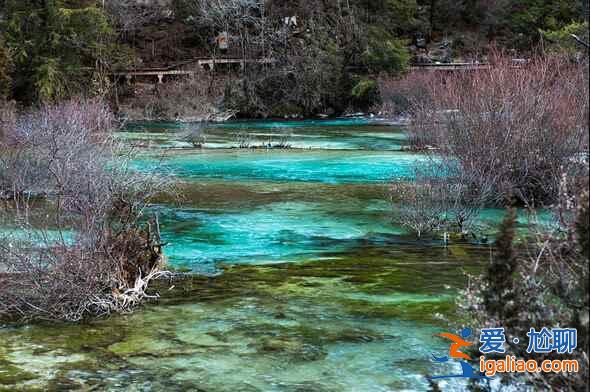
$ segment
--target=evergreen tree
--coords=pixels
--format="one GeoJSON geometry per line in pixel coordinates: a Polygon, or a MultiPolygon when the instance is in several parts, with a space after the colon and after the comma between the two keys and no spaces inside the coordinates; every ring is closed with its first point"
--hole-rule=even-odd
{"type": "Polygon", "coordinates": [[[4,43],[2,36],[0,36],[0,101],[6,98],[9,92],[11,84],[10,72],[11,68],[11,60],[9,56],[8,51],[4,43]]]}
{"type": "Polygon", "coordinates": [[[485,308],[490,315],[502,322],[506,322],[507,318],[510,314],[511,306],[514,302],[514,277],[517,266],[517,259],[514,247],[516,216],[516,210],[510,207],[499,229],[499,233],[495,243],[496,247],[496,252],[487,269],[484,280],[488,284],[483,294],[485,308]]]}
{"type": "Polygon", "coordinates": [[[119,57],[115,37],[107,16],[102,9],[95,6],[94,2],[83,1],[43,0],[5,0],[5,18],[0,25],[0,29],[4,32],[6,43],[12,54],[14,63],[13,82],[14,97],[25,102],[57,100],[78,94],[82,92],[87,92],[89,83],[96,71],[107,67],[119,57]]]}

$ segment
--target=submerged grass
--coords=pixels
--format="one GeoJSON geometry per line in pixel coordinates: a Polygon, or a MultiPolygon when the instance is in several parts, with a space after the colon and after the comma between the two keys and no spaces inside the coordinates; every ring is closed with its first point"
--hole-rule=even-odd
{"type": "MultiPolygon", "coordinates": [[[[480,258],[485,249],[465,247],[458,257],[443,249],[433,249],[429,259],[438,262],[414,264],[420,253],[410,248],[393,256],[376,250],[363,255],[333,256],[322,261],[265,265],[237,265],[224,267],[224,273],[213,277],[188,275],[183,278],[159,281],[153,289],[162,295],[161,301],[135,314],[97,321],[88,325],[34,326],[24,329],[0,330],[0,390],[34,389],[39,386],[51,389],[80,389],[90,386],[100,388],[129,385],[131,373],[157,387],[186,387],[190,383],[181,374],[200,374],[199,382],[192,381],[192,388],[206,390],[213,385],[220,386],[220,373],[233,366],[236,357],[245,358],[261,374],[287,379],[266,367],[273,362],[280,366],[290,364],[307,372],[298,381],[311,382],[308,372],[325,371],[333,375],[337,352],[352,350],[350,355],[387,356],[384,350],[404,343],[416,328],[429,336],[446,324],[441,316],[452,314],[454,292],[463,282],[462,269],[480,269],[480,258]],[[37,361],[45,362],[39,373],[34,371],[37,361]],[[167,380],[154,380],[173,370],[167,380]],[[307,363],[316,363],[312,369],[307,363]]],[[[391,361],[404,372],[426,372],[430,365],[427,360],[412,364],[393,359],[404,353],[391,353],[391,361]]],[[[253,390],[266,390],[263,381],[254,382],[253,374],[243,369],[234,369],[253,390]]],[[[228,379],[220,390],[244,386],[236,380],[228,379]]],[[[413,350],[430,350],[438,342],[427,342],[413,350]]],[[[328,382],[319,382],[315,390],[330,390],[328,382]]],[[[391,385],[411,385],[392,376],[391,385]]]]}
{"type": "MultiPolygon", "coordinates": [[[[244,263],[261,262],[259,254],[269,255],[272,246],[293,247],[293,252],[278,253],[277,259],[292,262],[264,265],[219,265],[221,274],[214,276],[185,275],[180,278],[156,281],[151,290],[162,295],[158,303],[148,304],[139,312],[81,325],[41,325],[9,330],[0,327],[0,370],[0,390],[127,390],[132,389],[216,391],[270,391],[429,390],[424,376],[436,372],[429,361],[430,354],[447,348],[432,335],[449,327],[444,319],[454,313],[453,297],[466,280],[463,272],[478,272],[490,249],[460,244],[447,248],[397,239],[389,223],[386,183],[363,183],[379,162],[390,159],[373,153],[332,152],[328,154],[302,151],[286,153],[288,167],[298,164],[305,175],[306,170],[319,173],[327,167],[334,173],[334,183],[293,181],[253,177],[251,172],[235,172],[248,180],[230,181],[224,175],[217,179],[178,177],[187,199],[179,201],[164,197],[160,199],[162,229],[170,235],[171,247],[178,246],[179,258],[171,258],[173,265],[180,266],[186,257],[185,271],[193,271],[200,261],[198,252],[218,251],[231,264],[237,260],[229,251],[236,247],[245,248],[244,263]],[[360,159],[365,171],[350,171],[351,182],[339,182],[343,159],[353,169],[360,159]],[[318,158],[312,162],[297,162],[307,155],[318,158]],[[219,226],[219,230],[207,230],[207,225],[219,226]],[[247,227],[229,236],[236,227],[247,227]]],[[[205,166],[212,164],[223,172],[234,159],[257,159],[263,172],[284,157],[276,153],[212,153],[191,152],[174,155],[191,170],[189,153],[205,166]]],[[[388,129],[363,141],[355,135],[356,127],[345,131],[348,142],[372,150],[391,144],[388,129]]],[[[393,157],[405,158],[404,154],[388,152],[393,157]]],[[[281,178],[282,165],[274,173],[281,178]]],[[[337,129],[320,136],[328,138],[337,129]]]]}

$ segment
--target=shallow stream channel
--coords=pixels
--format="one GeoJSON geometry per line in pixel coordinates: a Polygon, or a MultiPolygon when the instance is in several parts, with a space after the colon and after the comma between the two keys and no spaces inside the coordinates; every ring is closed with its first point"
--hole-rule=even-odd
{"type": "MultiPolygon", "coordinates": [[[[129,125],[118,137],[143,151],[134,163],[139,170],[153,170],[172,175],[182,191],[181,200],[164,200],[152,208],[159,216],[168,264],[177,270],[195,273],[185,279],[155,285],[162,297],[134,313],[77,325],[0,326],[0,391],[28,390],[197,391],[271,391],[298,392],[430,390],[426,375],[448,374],[451,368],[432,361],[432,354],[443,354],[449,345],[435,334],[451,329],[448,319],[456,317],[455,300],[459,290],[466,286],[467,274],[478,274],[491,255],[489,245],[463,242],[445,246],[438,239],[419,241],[392,223],[392,210],[387,197],[391,180],[411,180],[413,165],[425,160],[425,156],[404,151],[407,141],[402,129],[358,119],[289,122],[248,122],[220,124],[207,129],[204,146],[196,148],[179,137],[191,124],[151,123],[129,125]],[[287,148],[267,148],[278,142],[287,148]],[[246,143],[252,148],[237,148],[246,143]]],[[[438,383],[443,390],[465,390],[466,382],[456,379],[438,383]]],[[[501,219],[502,211],[488,210],[480,218],[491,226],[501,219]]]]}

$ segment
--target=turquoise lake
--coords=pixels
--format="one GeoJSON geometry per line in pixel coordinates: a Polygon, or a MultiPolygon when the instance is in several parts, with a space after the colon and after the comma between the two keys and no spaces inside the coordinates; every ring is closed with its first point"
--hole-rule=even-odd
{"type": "MultiPolygon", "coordinates": [[[[81,325],[42,325],[0,328],[0,390],[227,391],[427,391],[432,387],[425,376],[453,372],[453,367],[432,362],[431,354],[443,354],[449,345],[435,334],[450,330],[448,319],[456,317],[454,301],[459,290],[466,286],[466,273],[479,273],[492,252],[487,245],[460,243],[444,247],[439,239],[419,241],[392,223],[392,209],[387,196],[391,180],[412,181],[412,166],[425,161],[422,155],[402,151],[407,142],[403,130],[358,119],[340,120],[288,122],[253,122],[218,124],[206,130],[205,148],[194,148],[181,137],[192,125],[156,123],[132,124],[118,137],[142,152],[134,164],[139,169],[172,175],[183,196],[176,198],[163,197],[151,208],[159,217],[169,266],[200,274],[153,288],[162,298],[133,313],[81,325]],[[289,149],[268,149],[263,146],[285,140],[289,149]],[[244,136],[255,149],[236,148],[244,136]]],[[[486,210],[480,219],[491,228],[502,218],[502,211],[486,210]]],[[[458,379],[438,382],[442,390],[464,390],[468,384],[458,379]]]]}

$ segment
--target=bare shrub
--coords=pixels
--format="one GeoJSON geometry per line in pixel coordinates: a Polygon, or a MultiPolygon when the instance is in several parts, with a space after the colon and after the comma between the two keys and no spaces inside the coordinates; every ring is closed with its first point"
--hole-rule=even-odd
{"type": "Polygon", "coordinates": [[[447,167],[443,161],[432,161],[414,168],[414,182],[392,182],[390,195],[394,213],[394,221],[400,225],[409,229],[420,238],[423,234],[440,232],[465,233],[475,228],[475,221],[479,213],[485,204],[486,197],[469,186],[471,182],[462,171],[455,167],[447,167]]]}
{"type": "Polygon", "coordinates": [[[241,131],[238,133],[234,134],[234,137],[238,146],[238,148],[247,149],[252,147],[253,143],[253,139],[251,134],[246,131],[241,131]]]}
{"type": "Polygon", "coordinates": [[[0,144],[4,143],[6,142],[5,137],[10,133],[14,126],[16,121],[16,105],[14,101],[6,101],[0,98],[0,144]]]}
{"type": "Polygon", "coordinates": [[[148,25],[153,24],[161,20],[171,16],[171,10],[157,1],[147,1],[119,0],[106,0],[102,2],[115,23],[121,34],[130,35],[134,33],[142,27],[148,25]]]}
{"type": "Polygon", "coordinates": [[[438,230],[441,224],[442,206],[440,202],[440,189],[432,184],[416,182],[414,183],[394,183],[391,188],[392,205],[394,206],[394,218],[398,223],[414,232],[419,239],[424,234],[430,233],[438,230]]]}
{"type": "Polygon", "coordinates": [[[203,122],[199,123],[193,124],[188,132],[186,132],[181,135],[181,139],[187,142],[192,144],[196,148],[201,148],[205,145],[207,137],[205,131],[207,124],[203,122]]]}
{"type": "Polygon", "coordinates": [[[292,146],[290,142],[290,140],[292,136],[292,131],[290,130],[285,130],[279,134],[276,139],[276,141],[271,141],[272,148],[281,149],[288,149],[292,148],[292,146]]]}
{"type": "Polygon", "coordinates": [[[432,101],[417,104],[414,108],[415,120],[411,139],[421,143],[432,142],[440,149],[439,153],[449,159],[449,165],[457,163],[468,175],[477,190],[492,185],[495,203],[503,203],[512,196],[525,205],[540,205],[554,202],[558,194],[559,183],[562,173],[575,177],[581,172],[580,157],[588,155],[588,62],[578,63],[559,57],[539,57],[520,67],[514,67],[508,58],[497,57],[489,70],[473,72],[455,72],[445,77],[433,78],[426,86],[432,101]]]}
{"type": "Polygon", "coordinates": [[[1,225],[9,229],[0,242],[0,264],[4,273],[0,275],[0,317],[22,320],[37,319],[54,319],[77,321],[87,317],[129,310],[144,298],[146,282],[158,272],[161,258],[157,222],[141,225],[148,200],[165,186],[166,181],[134,173],[128,166],[129,157],[112,138],[113,117],[107,105],[98,100],[75,99],[58,105],[46,106],[20,117],[9,134],[0,154],[0,189],[5,196],[1,204],[1,225]]]}
{"type": "Polygon", "coordinates": [[[225,78],[217,78],[205,72],[199,72],[194,78],[182,79],[171,81],[156,85],[148,85],[147,89],[142,90],[137,88],[133,96],[123,98],[119,110],[120,115],[130,120],[159,120],[182,121],[202,121],[214,118],[218,112],[217,107],[224,94],[225,78]]]}
{"type": "Polygon", "coordinates": [[[291,149],[290,139],[292,134],[290,129],[283,129],[275,135],[270,135],[262,140],[254,138],[252,134],[247,129],[243,129],[233,135],[237,148],[244,149],[291,149]]]}
{"type": "Polygon", "coordinates": [[[414,107],[421,106],[427,106],[432,99],[428,86],[432,84],[434,80],[438,80],[439,76],[434,72],[412,71],[400,78],[384,76],[379,77],[378,82],[382,103],[379,111],[384,115],[410,115],[414,107]]]}

